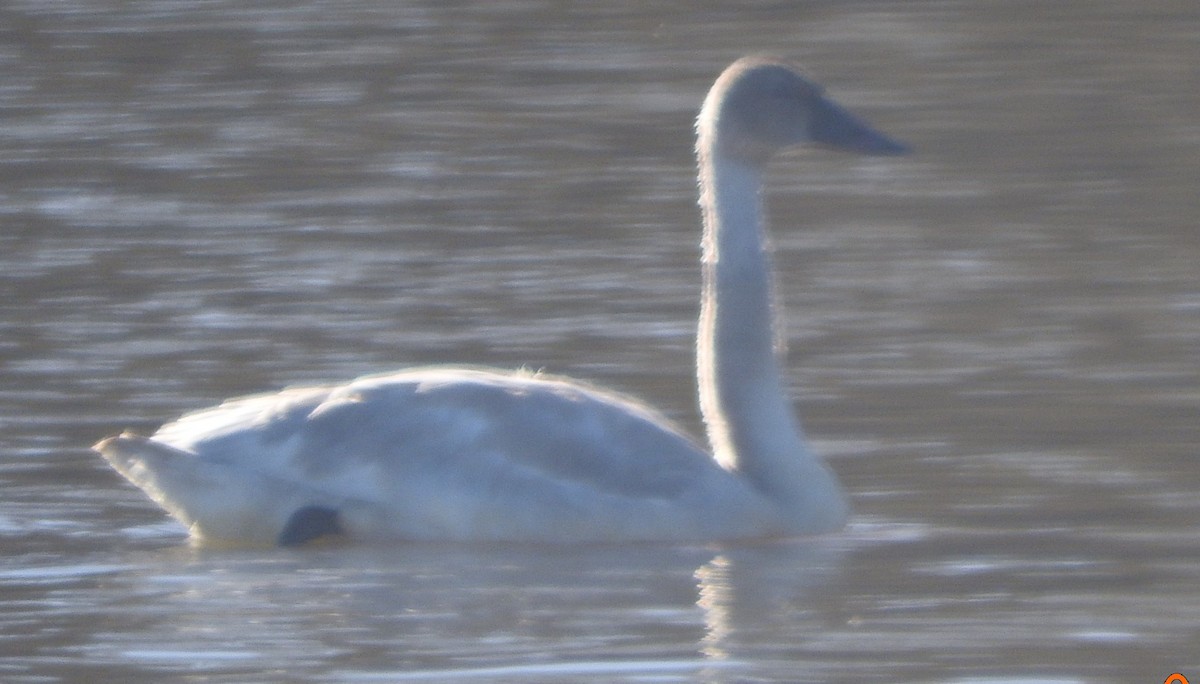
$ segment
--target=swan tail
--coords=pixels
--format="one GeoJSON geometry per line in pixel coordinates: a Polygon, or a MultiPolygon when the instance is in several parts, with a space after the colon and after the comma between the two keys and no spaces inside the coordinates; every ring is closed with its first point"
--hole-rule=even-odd
{"type": "Polygon", "coordinates": [[[129,433],[102,440],[93,447],[121,474],[187,527],[194,540],[207,544],[234,545],[298,545],[329,535],[343,532],[338,506],[317,492],[216,460],[199,458],[196,454],[129,433]]]}

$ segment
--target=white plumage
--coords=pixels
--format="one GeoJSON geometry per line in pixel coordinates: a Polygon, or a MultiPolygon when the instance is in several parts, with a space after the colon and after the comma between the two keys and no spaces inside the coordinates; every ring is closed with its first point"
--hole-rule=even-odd
{"type": "Polygon", "coordinates": [[[849,512],[845,498],[833,474],[807,447],[788,401],[773,341],[769,263],[763,248],[762,171],[770,155],[780,148],[810,142],[871,154],[897,154],[905,150],[826,99],[819,88],[779,61],[751,57],[729,67],[712,87],[700,114],[697,145],[704,226],[704,286],[698,344],[699,388],[712,454],[659,414],[636,400],[565,378],[467,367],[427,367],[361,378],[340,386],[301,388],[232,400],[165,425],[150,439],[126,433],[100,442],[95,448],[119,471],[179,520],[201,541],[298,544],[331,532],[362,540],[543,541],[691,541],[815,533],[840,528],[849,512]]]}

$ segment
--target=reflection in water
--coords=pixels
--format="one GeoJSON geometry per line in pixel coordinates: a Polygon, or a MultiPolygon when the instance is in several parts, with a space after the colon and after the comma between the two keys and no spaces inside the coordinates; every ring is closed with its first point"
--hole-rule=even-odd
{"type": "Polygon", "coordinates": [[[718,556],[696,571],[696,575],[699,582],[699,596],[697,604],[705,613],[706,633],[702,641],[702,653],[713,660],[719,662],[728,660],[730,656],[726,644],[732,633],[732,622],[731,607],[734,599],[729,585],[730,561],[725,556],[718,556]]]}
{"type": "MultiPolygon", "coordinates": [[[[833,570],[829,556],[808,567],[815,555],[805,544],[711,551],[698,548],[616,547],[471,549],[466,547],[413,545],[400,550],[337,548],[292,554],[197,551],[184,548],[143,558],[137,565],[94,567],[39,580],[69,598],[63,614],[104,614],[114,595],[132,596],[151,609],[88,625],[55,620],[52,624],[73,642],[52,649],[75,663],[73,671],[101,677],[119,667],[135,666],[148,675],[209,674],[277,670],[307,681],[449,680],[500,677],[711,675],[718,681],[748,667],[758,655],[742,653],[759,639],[762,619],[783,627],[819,577],[833,570]]],[[[39,657],[21,657],[47,667],[63,656],[39,657]]],[[[0,578],[10,591],[23,582],[17,576],[0,578]]]]}
{"type": "Polygon", "coordinates": [[[704,612],[705,634],[700,643],[700,651],[716,663],[762,663],[778,659],[785,662],[788,656],[771,651],[800,648],[824,630],[830,618],[822,613],[817,595],[834,579],[843,560],[843,549],[824,540],[810,539],[792,543],[738,546],[723,549],[711,560],[697,570],[698,594],[697,604],[704,612]]]}

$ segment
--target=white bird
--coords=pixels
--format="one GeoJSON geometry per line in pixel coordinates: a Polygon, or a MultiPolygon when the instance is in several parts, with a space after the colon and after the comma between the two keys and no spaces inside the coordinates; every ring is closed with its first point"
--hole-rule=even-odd
{"type": "Polygon", "coordinates": [[[824,96],[822,89],[779,60],[745,57],[724,70],[704,100],[697,123],[700,201],[703,217],[703,287],[697,346],[699,398],[711,452],[659,413],[634,399],[559,376],[464,367],[425,367],[360,378],[343,385],[285,389],[280,393],[237,398],[166,424],[150,439],[126,432],[94,446],[112,466],[188,527],[198,542],[295,545],[333,533],[361,540],[533,541],[538,542],[697,541],[813,534],[840,529],[849,515],[848,502],[834,474],[807,446],[786,392],[773,327],[771,280],[761,193],[765,163],[777,150],[807,143],[873,155],[902,154],[907,147],[880,134],[824,96]]]}

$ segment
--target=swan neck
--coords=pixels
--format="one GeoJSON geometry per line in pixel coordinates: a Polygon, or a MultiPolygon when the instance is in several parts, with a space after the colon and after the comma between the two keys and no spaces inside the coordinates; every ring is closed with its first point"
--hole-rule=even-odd
{"type": "Polygon", "coordinates": [[[702,411],[715,457],[728,468],[746,471],[756,469],[766,452],[804,450],[784,387],[776,345],[771,270],[765,243],[765,221],[761,195],[763,170],[762,166],[702,153],[700,174],[702,211],[704,216],[702,312],[698,334],[698,370],[702,411]]]}
{"type": "Polygon", "coordinates": [[[848,507],[834,475],[809,451],[786,390],[775,328],[772,278],[766,238],[762,193],[763,166],[738,159],[724,159],[702,148],[699,156],[701,201],[704,222],[702,307],[697,342],[697,358],[700,405],[714,457],[725,468],[744,476],[748,483],[787,512],[787,519],[805,522],[810,530],[835,529],[843,525],[848,507]]]}

